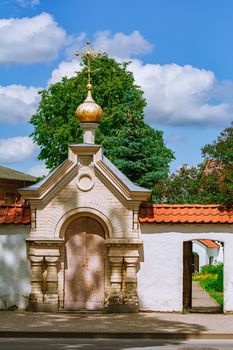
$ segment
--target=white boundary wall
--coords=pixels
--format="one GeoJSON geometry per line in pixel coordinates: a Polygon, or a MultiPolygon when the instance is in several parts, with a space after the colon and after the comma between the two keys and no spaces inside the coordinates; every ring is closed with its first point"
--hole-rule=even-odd
{"type": "Polygon", "coordinates": [[[182,312],[183,306],[183,241],[202,239],[218,240],[224,242],[224,312],[233,312],[233,238],[233,225],[221,224],[160,224],[152,223],[150,224],[140,224],[141,231],[140,237],[143,241],[143,247],[140,258],[140,267],[138,273],[138,283],[139,305],[141,310],[171,311],[182,312]]]}
{"type": "Polygon", "coordinates": [[[27,259],[25,238],[29,236],[30,225],[13,224],[3,225],[0,225],[0,310],[3,310],[14,305],[18,306],[21,309],[26,309],[28,302],[28,296],[30,292],[31,285],[30,280],[31,278],[30,265],[27,259]]]}

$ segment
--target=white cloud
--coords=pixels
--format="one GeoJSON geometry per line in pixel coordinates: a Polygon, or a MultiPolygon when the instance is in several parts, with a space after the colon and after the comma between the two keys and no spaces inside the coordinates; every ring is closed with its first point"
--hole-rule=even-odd
{"type": "Polygon", "coordinates": [[[170,134],[172,135],[168,135],[165,139],[166,142],[175,143],[185,142],[186,140],[186,138],[184,136],[176,134],[170,134]]]}
{"type": "Polygon", "coordinates": [[[51,77],[48,81],[48,85],[55,83],[56,83],[62,80],[62,77],[66,77],[65,76],[69,78],[75,75],[75,72],[77,72],[81,70],[80,61],[80,59],[74,59],[71,61],[64,62],[66,61],[64,61],[59,64],[58,68],[54,69],[52,72],[51,77]]]}
{"type": "Polygon", "coordinates": [[[49,171],[44,164],[37,164],[35,165],[28,170],[27,173],[32,175],[36,177],[40,177],[46,175],[44,176],[48,175],[49,171]]]}
{"type": "Polygon", "coordinates": [[[74,57],[76,51],[83,50],[85,43],[87,40],[86,34],[85,32],[79,33],[81,34],[70,36],[69,39],[68,44],[65,50],[65,54],[68,60],[69,59],[72,57],[74,57]]]}
{"type": "MultiPolygon", "coordinates": [[[[120,32],[113,34],[109,31],[99,31],[94,35],[94,39],[91,45],[95,50],[105,52],[110,56],[115,57],[128,57],[137,56],[148,53],[153,50],[153,45],[146,40],[140,33],[139,31],[135,31],[128,35],[120,32]]],[[[73,55],[75,51],[82,49],[87,38],[86,32],[83,32],[78,35],[69,37],[71,43],[68,43],[66,50],[66,55],[69,57],[73,55]]]]}
{"type": "Polygon", "coordinates": [[[135,31],[128,35],[119,32],[114,35],[109,31],[101,31],[96,33],[96,37],[94,41],[94,46],[99,50],[107,52],[110,56],[119,57],[129,57],[144,54],[149,52],[153,49],[153,45],[152,45],[141,35],[139,31],[135,31]]]}
{"type": "MultiPolygon", "coordinates": [[[[147,122],[155,127],[159,124],[176,125],[219,125],[232,119],[233,107],[233,82],[219,82],[212,71],[196,68],[189,65],[181,66],[174,64],[161,65],[157,64],[143,64],[140,60],[132,59],[128,69],[132,71],[137,85],[141,86],[142,90],[144,91],[147,102],[147,107],[145,112],[147,122]]],[[[63,62],[53,71],[48,84],[54,83],[60,81],[63,76],[72,77],[76,72],[80,70],[80,62],[75,59],[69,62],[63,62]]],[[[123,62],[122,57],[118,61],[123,62]]]]}
{"type": "Polygon", "coordinates": [[[16,0],[17,4],[22,7],[26,7],[30,6],[33,7],[40,4],[40,0],[16,0]]]}
{"type": "MultiPolygon", "coordinates": [[[[118,57],[128,57],[141,54],[146,53],[152,50],[153,46],[147,41],[143,37],[138,31],[134,31],[132,34],[128,35],[121,33],[117,33],[113,36],[110,31],[105,31],[103,32],[99,32],[95,35],[95,39],[92,45],[95,50],[99,50],[103,52],[107,52],[109,56],[118,57]]],[[[64,61],[59,64],[58,68],[54,69],[51,74],[51,77],[48,81],[48,85],[61,81],[61,78],[65,76],[70,77],[74,76],[75,72],[81,70],[80,63],[80,59],[76,58],[69,61],[64,61]]],[[[74,52],[79,50],[83,48],[86,37],[86,33],[82,33],[76,36],[70,37],[71,44],[67,46],[66,50],[66,54],[68,57],[74,54],[74,52]]]]}
{"type": "Polygon", "coordinates": [[[36,151],[37,147],[33,142],[31,138],[27,136],[23,137],[19,136],[21,137],[14,137],[10,138],[0,139],[0,163],[19,163],[32,156],[32,154],[36,151]]]}
{"type": "Polygon", "coordinates": [[[9,85],[7,86],[0,86],[0,122],[11,123],[15,123],[24,122],[28,121],[31,116],[36,112],[40,98],[38,94],[39,89],[34,87],[27,87],[19,85],[9,85]]]}
{"type": "Polygon", "coordinates": [[[193,67],[189,65],[181,66],[174,64],[161,65],[157,64],[144,64],[138,60],[133,60],[128,69],[134,73],[136,84],[140,85],[145,93],[145,97],[147,101],[146,118],[149,123],[156,126],[156,124],[179,125],[202,125],[206,124],[213,125],[220,125],[224,122],[232,119],[233,105],[233,98],[230,102],[225,102],[223,96],[219,97],[219,102],[212,101],[214,91],[218,91],[217,87],[218,83],[213,72],[193,67]]]}
{"type": "Polygon", "coordinates": [[[31,18],[20,18],[0,19],[0,40],[1,44],[0,51],[0,64],[25,64],[41,62],[48,62],[56,58],[61,48],[67,44],[68,37],[67,37],[65,32],[54,20],[52,16],[46,13],[43,13],[39,15],[31,18]]]}
{"type": "Polygon", "coordinates": [[[224,81],[217,81],[217,82],[214,87],[212,93],[212,98],[216,100],[225,100],[223,101],[232,103],[233,93],[233,81],[226,80],[224,81]]]}
{"type": "MultiPolygon", "coordinates": [[[[197,68],[190,65],[180,66],[176,64],[158,65],[160,64],[144,64],[138,59],[129,58],[136,55],[148,52],[152,49],[152,45],[137,31],[129,35],[117,32],[114,36],[108,31],[106,32],[97,32],[92,46],[98,50],[106,51],[111,56],[115,56],[119,62],[127,60],[132,60],[128,68],[132,71],[135,77],[136,84],[142,87],[147,101],[147,107],[145,113],[147,122],[155,127],[159,124],[174,125],[209,125],[218,126],[228,122],[232,119],[233,107],[233,82],[229,81],[228,82],[218,81],[212,71],[197,68]]],[[[48,82],[48,84],[54,83],[60,81],[63,76],[72,77],[76,72],[80,70],[80,62],[74,58],[72,61],[60,62],[58,68],[54,69],[48,82]]],[[[82,41],[86,38],[86,33],[82,33],[74,39],[72,43],[76,42],[79,49],[82,41]]],[[[68,50],[72,47],[72,50],[75,51],[74,47],[70,46],[68,50]]]]}

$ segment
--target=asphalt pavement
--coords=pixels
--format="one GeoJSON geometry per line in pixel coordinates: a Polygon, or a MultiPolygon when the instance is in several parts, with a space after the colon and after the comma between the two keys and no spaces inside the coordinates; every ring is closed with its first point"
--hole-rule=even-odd
{"type": "Polygon", "coordinates": [[[163,339],[159,340],[145,339],[87,339],[89,338],[83,339],[51,339],[37,338],[33,339],[23,338],[0,338],[0,350],[23,350],[27,349],[34,350],[44,350],[42,349],[51,350],[95,350],[99,349],[104,350],[173,350],[233,350],[233,341],[225,340],[220,341],[218,340],[195,340],[181,341],[163,339]]]}
{"type": "Polygon", "coordinates": [[[34,338],[38,337],[45,338],[55,338],[59,337],[68,338],[122,338],[179,339],[233,339],[233,315],[213,314],[191,314],[144,312],[137,313],[119,314],[97,313],[93,312],[85,313],[72,312],[67,313],[63,312],[55,313],[40,313],[21,311],[0,311],[0,337],[29,337],[34,338]]]}
{"type": "MultiPolygon", "coordinates": [[[[53,338],[55,339],[59,337],[66,339],[84,338],[127,339],[158,339],[177,340],[200,339],[226,339],[233,340],[233,314],[209,313],[170,313],[146,312],[118,314],[114,314],[103,312],[66,312],[48,313],[20,311],[0,311],[0,338],[53,338]]],[[[194,283],[193,288],[193,303],[195,308],[203,307],[203,311],[218,310],[218,306],[199,285],[194,283]]]]}

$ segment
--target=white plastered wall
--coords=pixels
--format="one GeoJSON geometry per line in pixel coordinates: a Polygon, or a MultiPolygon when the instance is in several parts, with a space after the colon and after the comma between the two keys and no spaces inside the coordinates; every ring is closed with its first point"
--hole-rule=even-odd
{"type": "Polygon", "coordinates": [[[183,306],[183,242],[198,239],[205,239],[218,240],[224,242],[224,312],[233,312],[233,257],[232,253],[233,249],[233,239],[232,226],[224,224],[175,224],[171,225],[167,224],[141,224],[141,230],[140,237],[143,241],[143,249],[141,252],[141,260],[138,275],[138,289],[140,309],[160,311],[177,312],[182,312],[183,306]]]}
{"type": "MultiPolygon", "coordinates": [[[[202,243],[197,241],[193,241],[193,252],[197,253],[199,256],[199,272],[201,272],[201,267],[209,264],[209,258],[212,257],[214,258],[214,263],[220,262],[219,257],[218,259],[220,249],[214,248],[209,248],[205,247],[202,243]]],[[[223,259],[223,256],[222,257],[223,259]]],[[[223,263],[223,260],[222,261],[223,263]]]]}
{"type": "Polygon", "coordinates": [[[30,292],[31,285],[30,281],[31,277],[29,261],[27,259],[25,239],[29,236],[30,225],[13,224],[5,225],[1,224],[0,227],[0,309],[6,309],[11,306],[15,305],[21,309],[26,309],[28,302],[28,296],[30,292]]]}
{"type": "Polygon", "coordinates": [[[199,257],[199,271],[201,271],[201,267],[209,263],[209,258],[207,252],[207,248],[201,243],[197,241],[193,241],[192,248],[193,248],[193,252],[197,253],[199,257]]]}

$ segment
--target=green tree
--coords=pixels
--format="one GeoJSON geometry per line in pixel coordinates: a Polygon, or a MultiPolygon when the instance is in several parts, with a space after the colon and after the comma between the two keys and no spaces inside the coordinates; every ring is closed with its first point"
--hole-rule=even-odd
{"type": "Polygon", "coordinates": [[[195,167],[182,166],[178,171],[164,178],[161,178],[160,182],[156,183],[154,189],[154,200],[166,203],[191,203],[214,204],[218,204],[222,205],[223,209],[233,209],[233,122],[230,127],[226,128],[212,144],[208,144],[202,148],[202,155],[205,157],[203,163],[195,167]]]}
{"type": "Polygon", "coordinates": [[[203,170],[203,165],[201,164],[197,166],[190,167],[186,165],[181,166],[180,169],[171,174],[165,178],[161,179],[154,187],[154,193],[153,200],[164,203],[175,204],[180,204],[203,203],[203,199],[201,197],[200,192],[203,170]]]}
{"type": "Polygon", "coordinates": [[[218,203],[229,209],[233,208],[233,123],[231,123],[230,127],[225,128],[220,134],[216,140],[212,144],[208,144],[202,148],[202,153],[206,160],[212,160],[213,164],[212,169],[208,174],[204,174],[202,181],[202,196],[205,197],[207,202],[214,203],[218,203]]]}
{"type": "MultiPolygon", "coordinates": [[[[165,146],[162,132],[155,130],[144,123],[144,109],[146,105],[142,90],[135,84],[133,74],[127,70],[128,63],[118,63],[104,54],[92,61],[92,74],[93,96],[95,100],[103,109],[103,116],[96,134],[96,142],[103,145],[106,156],[135,183],[151,188],[159,179],[167,174],[170,162],[174,157],[172,151],[165,146]]],[[[61,82],[52,85],[46,90],[41,91],[41,101],[37,113],[32,116],[31,123],[35,126],[32,135],[34,140],[40,147],[39,159],[44,160],[48,168],[54,168],[67,158],[67,150],[69,143],[82,143],[82,131],[75,117],[75,111],[78,105],[82,103],[86,97],[87,92],[86,88],[87,80],[86,69],[85,67],[71,79],[63,78],[61,82]]]]}

